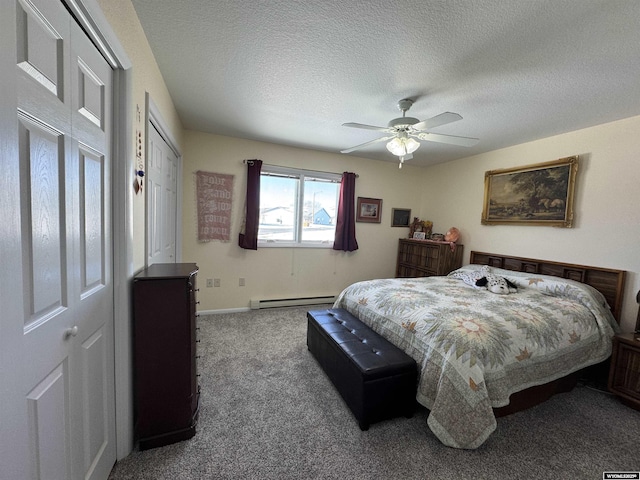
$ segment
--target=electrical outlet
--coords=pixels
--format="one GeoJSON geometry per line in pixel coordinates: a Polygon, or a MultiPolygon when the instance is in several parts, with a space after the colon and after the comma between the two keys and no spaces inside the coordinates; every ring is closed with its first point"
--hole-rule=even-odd
{"type": "Polygon", "coordinates": [[[243,277],[239,278],[239,286],[243,287],[244,285],[245,287],[245,278],[241,278],[243,277]]]}
{"type": "Polygon", "coordinates": [[[220,287],[221,283],[221,280],[218,278],[217,278],[213,280],[214,287],[220,287]]]}
{"type": "Polygon", "coordinates": [[[213,287],[213,279],[211,278],[207,278],[206,281],[206,287],[210,288],[213,287]]]}

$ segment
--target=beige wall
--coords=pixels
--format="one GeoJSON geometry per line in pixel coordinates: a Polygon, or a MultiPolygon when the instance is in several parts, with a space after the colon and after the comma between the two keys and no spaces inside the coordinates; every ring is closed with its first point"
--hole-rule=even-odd
{"type": "Polygon", "coordinates": [[[468,263],[470,250],[493,252],[627,270],[627,279],[622,323],[625,330],[632,330],[638,309],[634,296],[640,288],[640,199],[638,160],[640,149],[640,116],[422,169],[408,166],[400,170],[392,163],[292,148],[190,131],[185,132],[184,209],[183,259],[199,263],[201,310],[246,308],[251,299],[323,295],[334,294],[353,281],[394,275],[397,240],[409,230],[390,227],[391,207],[411,208],[413,216],[434,221],[434,231],[446,231],[451,225],[461,229],[461,242],[465,246],[464,263],[468,263]],[[357,184],[357,195],[383,198],[382,224],[357,224],[359,251],[349,254],[319,249],[263,248],[256,252],[240,249],[237,245],[245,185],[244,158],[260,158],[267,163],[336,172],[351,170],[360,174],[357,184]],[[576,154],[580,157],[575,196],[575,221],[572,229],[534,226],[481,226],[485,171],[549,161],[576,154]],[[232,235],[230,243],[198,243],[196,239],[194,173],[197,169],[235,175],[232,235]],[[205,278],[221,278],[221,288],[205,288],[205,278]],[[246,278],[246,287],[238,287],[239,277],[246,278]]]}
{"type": "Polygon", "coordinates": [[[626,270],[627,275],[622,324],[626,330],[633,330],[638,309],[634,299],[640,287],[640,128],[640,117],[631,118],[427,168],[423,175],[424,182],[422,209],[425,215],[439,224],[453,224],[461,230],[461,241],[465,246],[465,263],[469,263],[469,250],[500,253],[626,270]],[[572,229],[534,226],[485,226],[480,223],[484,194],[484,171],[545,162],[577,154],[580,158],[575,197],[575,225],[572,229]]]}
{"type": "MultiPolygon", "coordinates": [[[[183,136],[183,128],[145,35],[132,4],[129,0],[97,0],[100,7],[129,58],[132,64],[133,87],[131,108],[133,119],[133,127],[132,138],[136,139],[138,131],[142,133],[142,159],[144,159],[146,142],[145,133],[145,113],[146,93],[148,93],[160,112],[178,147],[182,150],[183,136]]],[[[134,270],[139,270],[145,266],[145,193],[143,181],[143,189],[141,193],[134,195],[133,216],[133,254],[134,270]]],[[[136,144],[130,145],[135,159],[136,144]]],[[[137,162],[130,167],[137,170],[137,162]]]]}
{"type": "Polygon", "coordinates": [[[391,227],[391,208],[410,208],[417,216],[420,199],[422,169],[406,166],[401,171],[395,163],[374,161],[343,155],[307,150],[190,131],[185,131],[183,199],[183,261],[195,261],[199,266],[200,310],[247,308],[251,299],[265,299],[338,294],[347,284],[364,279],[394,276],[398,237],[408,236],[408,228],[391,227]],[[246,167],[241,160],[258,158],[267,164],[287,166],[339,173],[350,170],[360,175],[356,182],[356,196],[383,198],[381,224],[356,223],[356,232],[359,248],[355,253],[336,252],[331,249],[299,248],[260,248],[256,251],[243,250],[237,244],[246,193],[246,167]],[[217,242],[201,243],[197,241],[194,174],[198,170],[234,175],[234,186],[231,239],[228,243],[217,242]],[[207,278],[219,278],[222,286],[209,288],[205,287],[207,278]],[[239,286],[240,277],[247,279],[244,287],[239,286]]]}

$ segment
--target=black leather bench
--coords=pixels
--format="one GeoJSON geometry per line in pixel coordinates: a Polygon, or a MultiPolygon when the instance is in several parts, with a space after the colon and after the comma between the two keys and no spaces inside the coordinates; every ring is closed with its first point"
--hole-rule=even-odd
{"type": "Polygon", "coordinates": [[[402,415],[409,418],[414,414],[417,383],[417,364],[411,357],[382,337],[344,309],[308,311],[307,346],[352,411],[358,422],[361,430],[367,430],[370,423],[402,415]]]}

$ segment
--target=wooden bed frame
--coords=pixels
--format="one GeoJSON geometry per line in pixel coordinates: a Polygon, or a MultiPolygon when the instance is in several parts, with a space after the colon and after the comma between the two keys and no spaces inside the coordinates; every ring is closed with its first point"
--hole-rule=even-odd
{"type": "MultiPolygon", "coordinates": [[[[594,267],[497,254],[472,251],[470,255],[470,263],[490,266],[503,269],[545,275],[551,275],[578,281],[592,286],[602,293],[607,301],[616,320],[619,324],[621,314],[626,272],[622,270],[594,267]]],[[[499,408],[493,408],[496,418],[523,410],[544,402],[556,393],[567,392],[574,388],[583,372],[579,371],[555,381],[542,385],[529,388],[511,395],[509,405],[499,408]]]]}

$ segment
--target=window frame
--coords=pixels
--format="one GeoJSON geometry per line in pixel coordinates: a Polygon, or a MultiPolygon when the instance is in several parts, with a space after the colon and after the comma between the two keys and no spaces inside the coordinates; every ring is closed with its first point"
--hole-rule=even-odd
{"type": "MultiPolygon", "coordinates": [[[[260,226],[258,230],[258,248],[325,248],[330,249],[333,247],[334,239],[323,241],[302,241],[302,235],[304,220],[304,185],[305,179],[310,179],[340,184],[342,181],[342,174],[290,167],[263,164],[260,175],[262,180],[262,176],[276,176],[296,179],[297,183],[295,196],[294,215],[294,241],[260,240],[260,226]]],[[[339,189],[336,196],[336,216],[338,207],[339,195],[339,189]]]]}

